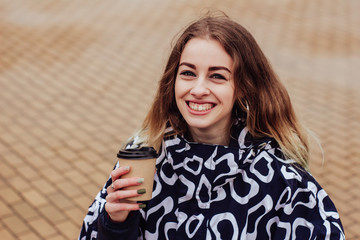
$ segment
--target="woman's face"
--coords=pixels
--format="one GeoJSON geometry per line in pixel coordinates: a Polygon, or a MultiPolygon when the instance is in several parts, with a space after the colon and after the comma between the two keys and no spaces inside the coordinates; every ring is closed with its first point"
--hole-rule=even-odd
{"type": "Polygon", "coordinates": [[[234,70],[233,61],[218,41],[209,39],[193,38],[186,44],[181,56],[175,83],[175,95],[177,107],[187,123],[191,133],[196,133],[219,134],[221,136],[228,132],[229,126],[231,122],[231,114],[235,99],[234,94],[234,70]]]}

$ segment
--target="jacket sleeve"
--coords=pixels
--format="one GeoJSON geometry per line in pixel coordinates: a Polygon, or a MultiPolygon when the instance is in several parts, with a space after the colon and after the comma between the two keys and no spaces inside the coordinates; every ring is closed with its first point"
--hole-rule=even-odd
{"type": "Polygon", "coordinates": [[[105,210],[100,215],[98,223],[98,231],[97,240],[134,240],[138,239],[140,214],[139,211],[135,211],[131,212],[125,222],[121,223],[115,223],[111,221],[105,210]]]}
{"type": "Polygon", "coordinates": [[[320,211],[320,214],[324,221],[323,224],[318,233],[316,239],[342,240],[345,240],[345,235],[340,219],[339,215],[333,203],[329,197],[323,189],[318,192],[318,199],[320,211]]]}
{"type": "Polygon", "coordinates": [[[107,191],[107,187],[111,184],[112,181],[110,177],[109,179],[104,186],[99,192],[96,196],[93,202],[88,209],[88,212],[85,217],[83,221],[83,223],[80,234],[78,239],[81,240],[92,240],[97,239],[98,227],[99,215],[100,217],[101,212],[105,211],[104,207],[106,202],[107,191]]]}
{"type": "Polygon", "coordinates": [[[316,239],[339,240],[345,239],[344,231],[340,219],[339,214],[333,202],[325,191],[311,174],[300,166],[294,163],[290,164],[286,163],[287,160],[282,159],[268,152],[269,155],[275,159],[274,164],[279,165],[275,168],[274,175],[278,175],[278,180],[268,186],[282,186],[278,188],[274,188],[267,192],[275,193],[274,198],[276,203],[275,208],[279,217],[277,223],[277,229],[286,229],[290,230],[292,237],[296,237],[296,239],[316,239]]]}
{"type": "MultiPolygon", "coordinates": [[[[83,221],[83,224],[78,239],[81,240],[109,239],[137,239],[139,224],[140,215],[138,211],[132,213],[125,222],[121,223],[114,223],[109,219],[104,207],[106,203],[107,187],[111,185],[112,181],[111,176],[97,195],[88,210],[88,212],[83,221]],[[137,236],[134,238],[129,238],[129,236],[137,236]]],[[[118,162],[114,168],[118,168],[118,162]]]]}

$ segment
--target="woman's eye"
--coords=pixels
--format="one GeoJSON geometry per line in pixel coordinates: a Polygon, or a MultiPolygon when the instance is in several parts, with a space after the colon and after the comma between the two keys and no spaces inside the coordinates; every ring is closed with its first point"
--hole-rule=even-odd
{"type": "Polygon", "coordinates": [[[223,75],[219,74],[214,74],[210,76],[211,77],[209,78],[220,79],[226,80],[226,79],[223,75]]]}
{"type": "Polygon", "coordinates": [[[189,71],[184,71],[179,74],[186,77],[195,77],[196,76],[193,72],[189,71]]]}

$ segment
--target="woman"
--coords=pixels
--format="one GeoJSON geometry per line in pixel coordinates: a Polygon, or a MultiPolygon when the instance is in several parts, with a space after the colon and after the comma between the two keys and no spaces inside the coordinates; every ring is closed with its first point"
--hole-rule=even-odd
{"type": "Polygon", "coordinates": [[[336,208],[325,192],[307,171],[309,155],[309,148],[306,134],[296,118],[286,90],[277,78],[263,53],[250,33],[241,26],[227,17],[215,17],[207,16],[191,24],[178,39],[169,57],[156,97],[139,133],[128,143],[127,147],[152,146],[159,152],[154,183],[153,198],[145,203],[130,202],[125,199],[142,194],[141,177],[125,180],[120,177],[132,170],[127,167],[115,167],[109,180],[90,207],[82,228],[79,239],[293,239],[345,239],[343,230],[336,208]],[[126,186],[139,186],[139,190],[125,191],[126,186]]]}

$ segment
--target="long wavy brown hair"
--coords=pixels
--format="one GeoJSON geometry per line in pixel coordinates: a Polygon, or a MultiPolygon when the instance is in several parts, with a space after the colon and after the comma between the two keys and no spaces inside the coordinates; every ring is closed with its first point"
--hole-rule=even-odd
{"type": "Polygon", "coordinates": [[[286,157],[293,159],[303,167],[308,168],[309,148],[307,134],[297,119],[288,94],[285,88],[278,78],[264,54],[251,34],[242,26],[225,15],[219,16],[213,16],[207,15],[189,25],[180,36],[172,49],[159,85],[156,96],[139,132],[140,139],[145,143],[159,150],[168,123],[172,126],[176,133],[183,134],[187,131],[187,126],[176,105],[174,90],[176,76],[181,55],[185,46],[190,39],[195,38],[212,39],[218,41],[232,58],[234,62],[234,69],[235,95],[236,99],[233,110],[233,117],[246,119],[246,124],[249,131],[254,137],[272,137],[277,141],[286,157]]]}

